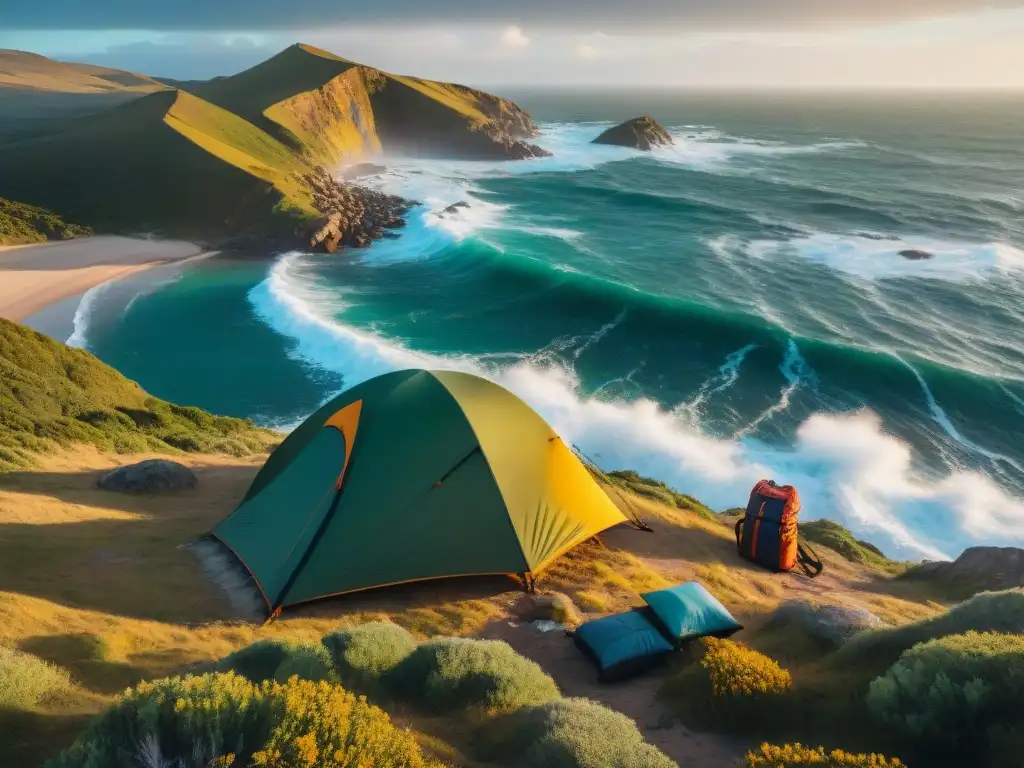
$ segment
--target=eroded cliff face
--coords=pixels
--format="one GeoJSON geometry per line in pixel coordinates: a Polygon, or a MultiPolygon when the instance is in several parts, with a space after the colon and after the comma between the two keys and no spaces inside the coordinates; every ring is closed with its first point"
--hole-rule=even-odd
{"type": "Polygon", "coordinates": [[[424,157],[440,157],[456,159],[519,159],[548,155],[545,150],[524,140],[536,134],[536,127],[526,114],[510,102],[463,86],[378,73],[369,83],[370,97],[382,146],[385,152],[424,157]]]}
{"type": "Polygon", "coordinates": [[[375,115],[370,101],[364,68],[355,67],[334,78],[318,89],[302,93],[277,103],[266,110],[265,116],[283,128],[303,155],[313,162],[333,166],[348,161],[362,160],[381,153],[381,143],[377,133],[375,115]]]}
{"type": "Polygon", "coordinates": [[[513,139],[526,139],[536,137],[539,133],[537,126],[528,114],[513,102],[491,94],[464,86],[455,86],[475,100],[480,111],[493,121],[494,126],[513,139]]]}
{"type": "Polygon", "coordinates": [[[457,158],[516,159],[545,156],[548,152],[526,141],[539,133],[530,116],[511,101],[464,86],[389,75],[369,67],[354,66],[319,88],[284,99],[268,108],[263,115],[282,129],[282,138],[313,162],[331,167],[365,160],[384,152],[457,158]]]}

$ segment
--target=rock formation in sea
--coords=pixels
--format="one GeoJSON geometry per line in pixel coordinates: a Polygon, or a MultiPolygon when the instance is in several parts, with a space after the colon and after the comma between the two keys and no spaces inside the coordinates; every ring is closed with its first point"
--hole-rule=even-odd
{"type": "Polygon", "coordinates": [[[925,260],[932,259],[935,255],[929,252],[917,249],[907,249],[899,251],[898,255],[908,260],[925,260]]]}
{"type": "Polygon", "coordinates": [[[649,151],[656,147],[672,145],[673,141],[668,131],[650,116],[646,115],[641,117],[635,118],[607,130],[595,139],[591,143],[622,146],[649,151]]]}
{"type": "Polygon", "coordinates": [[[317,167],[313,172],[303,177],[312,192],[314,207],[324,215],[315,221],[309,232],[309,247],[322,249],[333,253],[341,246],[358,247],[368,246],[372,241],[386,236],[386,230],[403,227],[405,223],[403,216],[414,203],[400,197],[375,190],[339,181],[323,167],[317,167]]]}

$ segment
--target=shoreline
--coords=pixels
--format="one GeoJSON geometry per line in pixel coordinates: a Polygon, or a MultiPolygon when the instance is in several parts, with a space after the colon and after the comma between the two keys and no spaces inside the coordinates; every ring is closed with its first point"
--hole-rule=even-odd
{"type": "Polygon", "coordinates": [[[70,346],[81,346],[84,339],[74,340],[79,331],[77,323],[83,304],[93,292],[98,292],[115,283],[134,283],[141,293],[153,282],[160,281],[162,272],[184,268],[187,264],[219,256],[221,251],[206,251],[196,255],[177,260],[148,263],[118,274],[83,291],[50,304],[22,320],[22,324],[70,346]]]}
{"type": "Polygon", "coordinates": [[[102,285],[166,265],[179,265],[216,254],[194,243],[174,240],[152,240],[111,236],[97,236],[72,240],[0,248],[0,317],[19,322],[62,341],[69,339],[74,330],[74,317],[82,298],[90,291],[102,285]]]}

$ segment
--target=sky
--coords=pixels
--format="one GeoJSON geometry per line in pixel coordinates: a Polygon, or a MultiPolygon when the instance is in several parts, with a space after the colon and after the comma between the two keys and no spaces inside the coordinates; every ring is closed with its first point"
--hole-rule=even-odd
{"type": "Polygon", "coordinates": [[[184,80],[238,73],[295,42],[306,42],[379,69],[482,86],[756,89],[1024,89],[1024,0],[520,0],[498,4],[482,0],[195,0],[0,0],[0,47],[27,50],[64,60],[82,61],[184,80]]]}

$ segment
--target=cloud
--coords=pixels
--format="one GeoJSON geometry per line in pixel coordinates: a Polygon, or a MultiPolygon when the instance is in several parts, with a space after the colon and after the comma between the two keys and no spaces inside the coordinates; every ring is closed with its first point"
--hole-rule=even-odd
{"type": "Polygon", "coordinates": [[[503,32],[501,38],[504,45],[511,48],[522,48],[526,47],[530,44],[530,40],[519,26],[512,25],[506,28],[503,32]]]}
{"type": "Polygon", "coordinates": [[[596,59],[600,52],[593,44],[582,42],[573,47],[573,53],[576,58],[587,60],[596,59]]]}
{"type": "MultiPolygon", "coordinates": [[[[33,2],[3,0],[4,27],[9,30],[57,29],[74,30],[99,29],[169,31],[200,30],[262,30],[315,29],[356,24],[485,23],[510,23],[505,4],[466,0],[374,0],[295,0],[287,4],[276,0],[98,0],[37,0],[33,2]]],[[[529,19],[532,26],[572,28],[581,19],[615,29],[664,29],[667,24],[680,30],[788,29],[882,23],[977,13],[987,10],[1023,9],[1024,0],[630,0],[518,0],[514,7],[516,19],[529,19]]]]}

